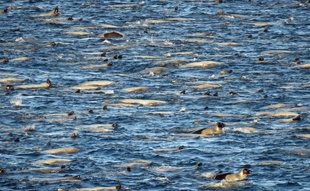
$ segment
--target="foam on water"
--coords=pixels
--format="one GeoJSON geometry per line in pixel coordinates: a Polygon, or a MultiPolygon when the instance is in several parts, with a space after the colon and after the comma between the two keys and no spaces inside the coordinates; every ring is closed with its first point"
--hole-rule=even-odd
{"type": "Polygon", "coordinates": [[[20,107],[22,104],[22,94],[20,93],[11,98],[10,103],[11,104],[17,107],[20,107]]]}

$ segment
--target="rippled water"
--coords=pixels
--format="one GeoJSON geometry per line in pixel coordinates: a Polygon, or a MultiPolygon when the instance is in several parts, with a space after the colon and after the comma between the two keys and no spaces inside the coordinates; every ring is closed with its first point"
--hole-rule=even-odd
{"type": "Polygon", "coordinates": [[[216,189],[223,184],[219,181],[200,176],[206,172],[237,172],[243,167],[253,171],[245,180],[230,185],[225,189],[248,190],[310,190],[309,130],[309,86],[310,42],[309,1],[290,1],[286,0],[266,1],[225,1],[218,3],[209,0],[163,1],[159,0],[141,1],[44,1],[20,0],[0,3],[0,10],[9,9],[0,13],[0,103],[1,169],[0,190],[46,190],[114,187],[119,184],[126,190],[187,190],[216,189]],[[209,137],[193,136],[189,129],[212,127],[218,121],[226,124],[222,134],[209,137]],[[134,103],[124,105],[124,99],[160,100],[164,103],[153,105],[134,103]],[[212,60],[217,64],[210,67],[183,67],[187,64],[212,60]],[[122,32],[126,37],[114,38],[99,38],[106,31],[122,32]],[[75,147],[79,152],[65,153],[47,153],[46,150],[75,147]],[[38,16],[53,10],[58,5],[60,15],[49,17],[38,16]],[[80,84],[93,81],[111,81],[110,85],[96,84],[91,87],[80,84]],[[71,161],[49,164],[39,163],[49,159],[67,159],[71,161]],[[133,87],[148,87],[148,90],[129,92],[123,89],[133,87]],[[166,151],[155,149],[171,149],[185,146],[182,150],[166,151]],[[48,78],[53,84],[48,88],[44,83],[48,78]],[[46,87],[28,86],[38,83],[46,87]],[[147,69],[161,67],[159,71],[147,69]],[[213,87],[200,87],[212,83],[213,87]],[[299,115],[301,120],[292,120],[299,115]],[[271,107],[265,106],[284,104],[271,107]]]}

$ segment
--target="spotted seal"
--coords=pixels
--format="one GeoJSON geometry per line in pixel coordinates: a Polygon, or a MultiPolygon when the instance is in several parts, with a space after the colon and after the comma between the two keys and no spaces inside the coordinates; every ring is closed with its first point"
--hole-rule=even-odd
{"type": "Polygon", "coordinates": [[[246,175],[251,174],[252,171],[248,169],[244,168],[242,168],[239,172],[235,173],[227,173],[219,174],[213,177],[213,178],[218,180],[235,181],[239,181],[243,180],[248,176],[246,175]]]}
{"type": "Polygon", "coordinates": [[[225,124],[220,122],[219,122],[212,128],[206,128],[200,129],[194,132],[193,133],[193,134],[197,134],[208,135],[221,134],[222,132],[223,127],[225,127],[225,124]]]}

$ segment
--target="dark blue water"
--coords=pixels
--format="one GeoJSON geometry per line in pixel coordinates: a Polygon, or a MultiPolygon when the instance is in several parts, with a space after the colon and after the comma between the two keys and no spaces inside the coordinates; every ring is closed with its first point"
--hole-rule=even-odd
{"type": "Polygon", "coordinates": [[[229,185],[229,190],[310,190],[310,152],[309,139],[298,135],[310,135],[309,122],[310,92],[309,87],[310,41],[310,5],[308,1],[290,1],[286,0],[266,1],[224,1],[218,4],[214,1],[115,1],[42,1],[23,0],[19,1],[1,1],[0,10],[9,9],[0,13],[0,151],[1,157],[0,166],[5,172],[0,174],[0,190],[53,190],[62,189],[73,190],[82,188],[113,187],[120,184],[124,190],[182,190],[223,189],[218,181],[200,175],[206,172],[237,172],[244,167],[253,171],[245,180],[229,185]],[[188,136],[187,130],[197,128],[212,127],[218,121],[226,124],[222,134],[210,137],[188,136]],[[137,103],[130,105],[120,105],[124,99],[159,100],[166,103],[155,105],[145,105],[137,103]],[[222,63],[212,67],[182,67],[188,63],[210,61],[222,63]],[[79,152],[50,154],[43,151],[70,147],[78,148],[79,152]],[[95,84],[91,89],[81,89],[80,84],[93,81],[105,81],[116,82],[110,85],[95,84]],[[126,37],[116,38],[100,38],[101,33],[115,31],[123,33],[126,37]],[[20,85],[43,84],[48,78],[53,84],[48,88],[37,87],[27,88],[20,85]],[[37,162],[50,159],[70,159],[70,162],[43,164],[37,162]],[[58,5],[59,16],[42,17],[38,15],[51,12],[58,5]],[[150,88],[144,91],[128,92],[122,89],[141,86],[150,88]],[[165,68],[162,72],[141,72],[156,67],[165,68]],[[177,151],[157,151],[152,149],[172,149],[180,146],[185,148],[177,151]],[[197,85],[214,84],[219,87],[207,88],[198,88],[197,85]],[[105,128],[111,132],[95,132],[89,130],[105,128]],[[297,114],[276,116],[280,112],[293,112],[297,114]],[[286,104],[281,107],[262,108],[276,104],[286,104]],[[49,172],[40,172],[38,168],[48,168],[49,172]],[[245,127],[255,128],[255,132],[249,132],[245,127]],[[7,90],[8,85],[12,85],[15,90],[7,90]],[[115,5],[133,5],[128,7],[120,7],[115,5]],[[13,77],[15,81],[2,80],[13,77]],[[301,120],[291,120],[299,115],[301,120]],[[61,20],[72,16],[73,20],[61,20]],[[84,35],[69,32],[85,32],[84,35]],[[15,58],[28,57],[20,61],[15,58]],[[260,112],[271,112],[265,116],[260,112]],[[222,74],[223,70],[232,72],[222,74]],[[111,62],[110,66],[104,65],[111,62]]]}

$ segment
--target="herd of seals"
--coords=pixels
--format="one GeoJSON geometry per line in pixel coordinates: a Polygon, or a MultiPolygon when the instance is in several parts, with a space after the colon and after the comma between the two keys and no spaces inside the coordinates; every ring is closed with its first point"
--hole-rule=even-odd
{"type": "Polygon", "coordinates": [[[308,21],[310,1],[232,1],[218,0],[196,1],[104,1],[66,2],[52,3],[34,2],[30,0],[21,2],[14,1],[0,4],[0,29],[5,32],[0,34],[0,108],[1,112],[0,143],[3,160],[0,164],[0,190],[117,190],[163,190],[238,189],[263,190],[281,189],[283,182],[295,189],[309,188],[308,177],[309,165],[304,164],[310,152],[307,144],[310,137],[309,128],[309,99],[307,95],[309,86],[309,44],[308,21]]]}

